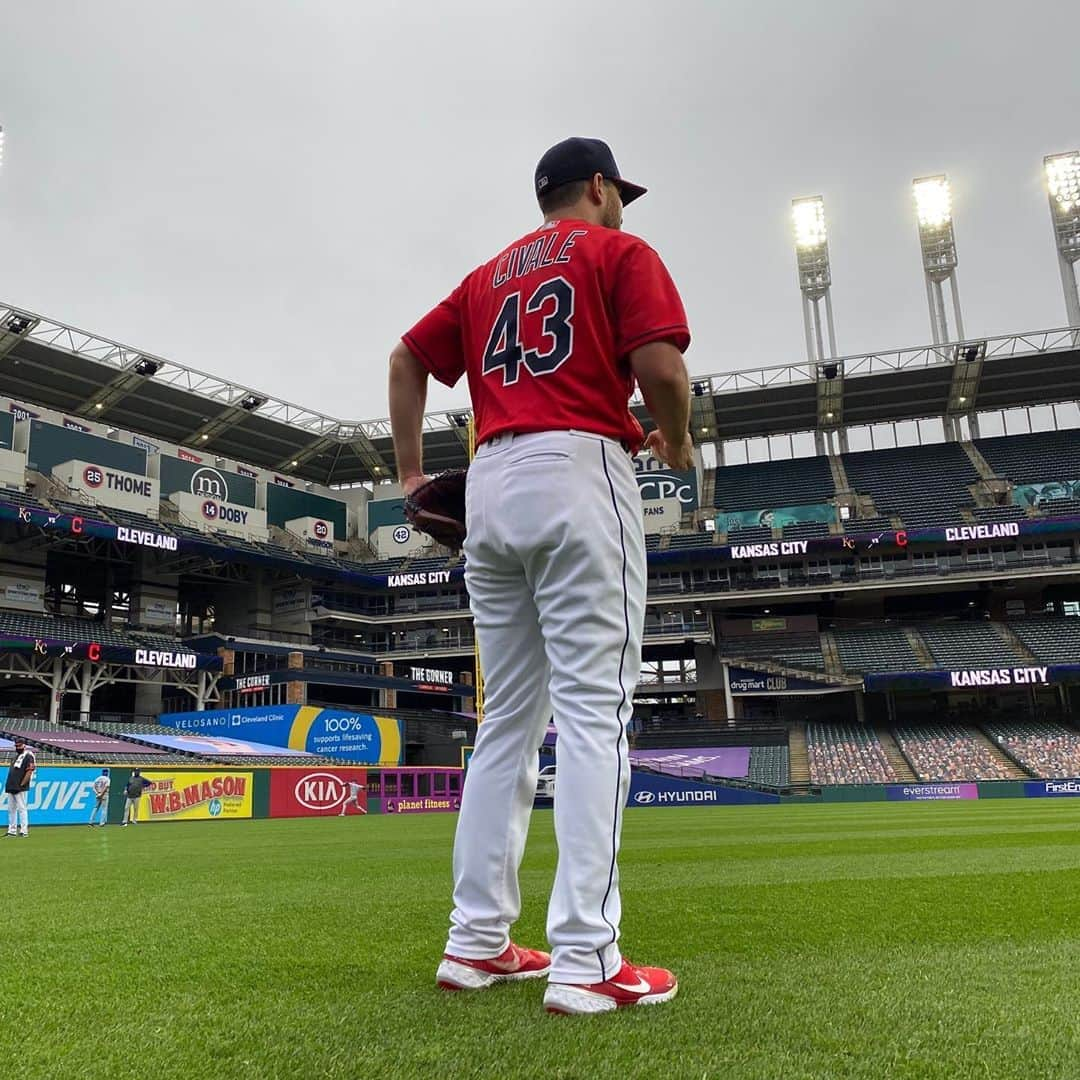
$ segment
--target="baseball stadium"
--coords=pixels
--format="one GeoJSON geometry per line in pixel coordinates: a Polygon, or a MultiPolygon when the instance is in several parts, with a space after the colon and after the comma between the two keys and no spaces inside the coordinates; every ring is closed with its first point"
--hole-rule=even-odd
{"type": "MultiPolygon", "coordinates": [[[[1068,325],[982,338],[963,329],[946,178],[916,181],[932,343],[862,355],[836,355],[823,202],[800,198],[793,207],[807,359],[785,365],[690,376],[695,468],[673,472],[643,454],[635,462],[649,556],[644,656],[630,730],[632,773],[621,854],[627,942],[679,970],[683,994],[671,1008],[588,1026],[537,1020],[523,984],[474,1001],[436,994],[431,972],[446,922],[451,834],[484,701],[461,554],[435,545],[406,519],[388,420],[341,420],[5,302],[0,311],[0,753],[22,741],[36,754],[27,839],[2,852],[9,913],[48,953],[28,971],[12,965],[0,1001],[6,1028],[35,1032],[21,1059],[26,1075],[113,1075],[126,1063],[164,1076],[211,1066],[218,1076],[640,1076],[1075,1076],[1078,1067],[1074,919],[1080,794],[1080,319],[1073,266],[1080,255],[1080,156],[1046,160],[1068,325]],[[105,829],[88,830],[101,770],[110,770],[105,829]],[[124,833],[125,791],[137,769],[147,786],[124,833]]],[[[523,879],[522,937],[539,942],[556,851],[549,812],[558,790],[558,731],[549,727],[523,879]]],[[[428,472],[468,466],[475,441],[470,412],[427,414],[422,444],[428,472]]],[[[373,416],[386,408],[384,385],[362,392],[373,416]]],[[[631,408],[647,432],[652,421],[638,397],[631,408]]]]}

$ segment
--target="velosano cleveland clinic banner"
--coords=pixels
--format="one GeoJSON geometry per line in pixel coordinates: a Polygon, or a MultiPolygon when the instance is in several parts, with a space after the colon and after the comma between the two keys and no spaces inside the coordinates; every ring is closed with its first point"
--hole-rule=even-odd
{"type": "Polygon", "coordinates": [[[143,776],[152,783],[140,800],[138,810],[138,821],[207,820],[249,818],[253,817],[253,776],[251,772],[205,770],[180,772],[157,770],[144,770],[143,776]]]}
{"type": "Polygon", "coordinates": [[[365,765],[396,765],[401,763],[402,743],[400,720],[337,709],[293,705],[161,714],[160,724],[190,733],[237,738],[350,761],[365,765]]]}

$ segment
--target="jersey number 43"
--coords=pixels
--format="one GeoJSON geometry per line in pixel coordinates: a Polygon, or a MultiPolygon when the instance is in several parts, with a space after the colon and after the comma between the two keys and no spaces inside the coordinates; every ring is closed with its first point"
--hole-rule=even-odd
{"type": "Polygon", "coordinates": [[[570,283],[560,276],[546,280],[533,291],[521,310],[521,292],[514,292],[506,297],[491,329],[483,357],[482,372],[485,377],[501,371],[503,386],[514,385],[518,380],[523,366],[535,377],[552,374],[570,357],[573,346],[574,291],[570,283]],[[526,316],[541,315],[539,319],[526,320],[526,316]]]}

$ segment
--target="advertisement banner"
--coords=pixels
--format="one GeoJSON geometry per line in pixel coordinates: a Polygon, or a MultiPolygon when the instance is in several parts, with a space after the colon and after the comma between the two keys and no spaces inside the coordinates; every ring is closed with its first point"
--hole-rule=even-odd
{"type": "Polygon", "coordinates": [[[678,527],[681,521],[683,511],[682,505],[677,498],[642,501],[642,510],[645,534],[649,535],[661,532],[666,529],[678,527]]]}
{"type": "Polygon", "coordinates": [[[386,797],[380,801],[382,813],[391,814],[402,814],[444,812],[457,812],[460,808],[460,794],[448,795],[386,797]]]}
{"type": "Polygon", "coordinates": [[[723,778],[746,778],[749,770],[750,747],[695,747],[654,750],[630,750],[631,765],[644,766],[666,774],[685,777],[706,775],[723,778]]]}
{"type": "Polygon", "coordinates": [[[358,768],[344,767],[331,769],[293,768],[274,768],[270,774],[270,793],[269,812],[271,817],[324,816],[348,816],[367,812],[367,770],[358,768]],[[358,795],[359,808],[350,796],[350,783],[361,785],[358,795]]]}
{"type": "Polygon", "coordinates": [[[137,821],[210,820],[252,818],[253,773],[249,772],[225,771],[182,771],[144,770],[143,775],[151,784],[139,802],[137,821]]]}
{"type": "Polygon", "coordinates": [[[403,747],[400,720],[356,713],[345,710],[294,705],[282,705],[164,714],[158,718],[162,725],[183,731],[230,738],[239,738],[366,765],[400,765],[403,747]]]}
{"type": "Polygon", "coordinates": [[[1024,791],[1025,797],[1080,797],[1080,779],[1052,779],[1050,780],[1029,781],[1024,783],[1024,791]]]}
{"type": "Polygon", "coordinates": [[[820,692],[827,688],[825,684],[792,676],[757,671],[732,665],[729,669],[729,688],[734,696],[762,694],[790,693],[816,691],[820,692]]]}
{"type": "Polygon", "coordinates": [[[759,526],[773,528],[805,523],[833,523],[836,519],[836,508],[829,504],[805,504],[743,511],[729,511],[719,513],[716,518],[717,530],[726,532],[732,529],[759,526]]]}
{"type": "Polygon", "coordinates": [[[0,603],[6,609],[37,612],[44,612],[44,580],[18,578],[0,575],[0,603]]]}
{"type": "Polygon", "coordinates": [[[655,807],[697,805],[703,806],[776,803],[780,801],[778,795],[742,788],[725,787],[667,776],[663,776],[632,769],[631,782],[626,805],[630,807],[650,808],[655,807]]]}
{"type": "Polygon", "coordinates": [[[1034,484],[1015,485],[1012,490],[1012,500],[1015,505],[1037,507],[1048,501],[1080,498],[1080,480],[1061,480],[1034,484]]]}
{"type": "Polygon", "coordinates": [[[240,755],[280,757],[284,758],[306,756],[305,752],[272,745],[229,738],[204,735],[184,735],[168,736],[153,734],[123,733],[126,737],[137,738],[165,749],[172,749],[209,756],[235,756],[240,755]]]}
{"type": "Polygon", "coordinates": [[[979,798],[978,785],[973,782],[960,782],[946,783],[916,783],[904,785],[886,785],[886,796],[889,801],[928,801],[951,800],[970,800],[979,798]]]}
{"type": "MultiPolygon", "coordinates": [[[[41,825],[87,824],[95,799],[91,784],[101,773],[100,768],[39,766],[36,770],[27,798],[29,824],[31,828],[41,825]]],[[[0,813],[6,821],[9,796],[0,792],[0,813]]]]}
{"type": "Polygon", "coordinates": [[[677,500],[683,512],[696,510],[699,504],[697,471],[693,469],[682,471],[664,469],[655,459],[648,457],[637,457],[634,462],[636,476],[641,500],[645,503],[671,499],[677,500]]]}
{"type": "Polygon", "coordinates": [[[25,736],[33,741],[88,755],[99,754],[154,754],[158,752],[152,748],[89,732],[75,731],[26,731],[25,736]]]}

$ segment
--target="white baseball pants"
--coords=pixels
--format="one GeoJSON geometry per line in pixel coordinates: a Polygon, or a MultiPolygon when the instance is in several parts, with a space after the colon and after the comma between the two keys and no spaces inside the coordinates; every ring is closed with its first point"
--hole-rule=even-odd
{"type": "Polygon", "coordinates": [[[27,791],[22,791],[17,793],[7,793],[8,805],[8,827],[7,831],[9,835],[16,835],[20,833],[24,835],[28,833],[27,791]]]}
{"type": "Polygon", "coordinates": [[[518,878],[537,781],[538,753],[551,714],[558,730],[555,826],[559,857],[546,930],[553,954],[551,980],[587,984],[612,977],[622,964],[618,945],[621,908],[617,862],[623,811],[630,779],[626,732],[640,666],[646,585],[646,562],[640,500],[632,460],[617,442],[581,432],[549,432],[496,438],[480,448],[470,470],[467,488],[466,578],[485,680],[485,710],[464,788],[454,848],[454,905],[447,952],[470,959],[486,959],[502,953],[521,908],[518,878]]]}

